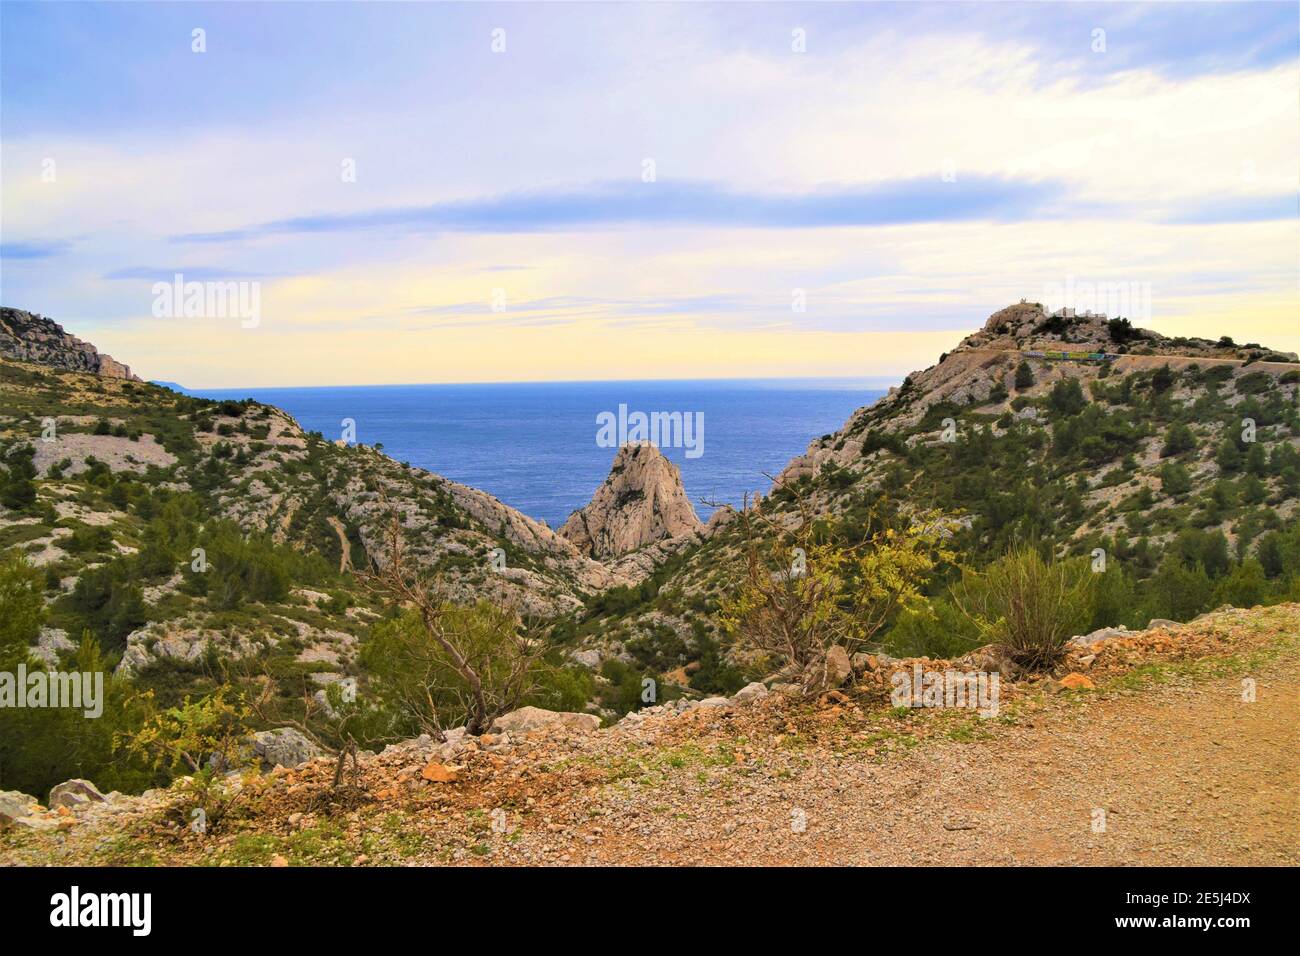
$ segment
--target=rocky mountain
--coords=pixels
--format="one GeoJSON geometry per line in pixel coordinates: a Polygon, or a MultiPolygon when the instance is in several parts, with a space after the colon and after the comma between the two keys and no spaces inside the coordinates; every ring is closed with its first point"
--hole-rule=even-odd
{"type": "Polygon", "coordinates": [[[0,356],[21,361],[33,362],[74,371],[82,371],[110,378],[138,380],[131,372],[129,367],[114,360],[111,356],[98,352],[94,346],[65,332],[61,326],[46,317],[18,309],[4,307],[0,309],[0,356]]]}
{"type": "Polygon", "coordinates": [[[574,544],[580,552],[597,559],[615,558],[663,540],[697,533],[703,528],[683,487],[679,471],[652,443],[625,445],[617,451],[609,476],[597,490],[589,504],[574,512],[560,529],[559,534],[574,544]]]}
{"type": "MultiPolygon", "coordinates": [[[[862,486],[891,487],[901,477],[892,471],[902,458],[914,464],[943,450],[973,473],[1010,463],[994,450],[1029,440],[1029,459],[1018,463],[1044,462],[1048,471],[1035,477],[1039,488],[1056,483],[1070,500],[1069,515],[1058,523],[1068,539],[1093,530],[1120,531],[1130,507],[1121,507],[1121,490],[1159,497],[1167,464],[1187,470],[1190,486],[1176,495],[1187,500],[1223,477],[1240,477],[1231,451],[1218,460],[1225,439],[1255,459],[1254,477],[1270,485],[1266,493],[1287,517],[1298,505],[1292,480],[1281,476],[1300,444],[1294,426],[1299,366],[1295,355],[1224,339],[1169,338],[1106,316],[1047,314],[1040,304],[1022,302],[992,314],[983,327],[930,367],[914,373],[874,405],[858,410],[841,430],[816,440],[779,475],[776,488],[803,489],[828,509],[862,486]],[[1075,360],[1046,357],[1051,352],[1102,353],[1106,360],[1075,360]],[[1257,462],[1281,456],[1271,477],[1257,462]],[[976,448],[981,448],[982,463],[964,460],[976,448]]],[[[917,491],[949,468],[937,459],[907,484],[917,491]]],[[[960,490],[951,504],[965,504],[960,490]]],[[[1213,525],[1231,523],[1226,515],[1213,525]]]]}

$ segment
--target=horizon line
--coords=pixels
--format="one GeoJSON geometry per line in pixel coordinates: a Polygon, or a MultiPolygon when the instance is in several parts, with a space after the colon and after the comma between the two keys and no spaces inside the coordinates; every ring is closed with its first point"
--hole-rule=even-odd
{"type": "Polygon", "coordinates": [[[493,380],[458,382],[424,382],[356,383],[325,385],[288,385],[190,386],[169,382],[165,379],[145,379],[149,384],[176,385],[188,392],[216,391],[318,389],[448,387],[469,386],[640,384],[727,383],[750,382],[830,382],[859,383],[868,388],[900,383],[909,373],[904,372],[896,375],[844,376],[743,376],[691,378],[603,379],[567,379],[493,380]]]}

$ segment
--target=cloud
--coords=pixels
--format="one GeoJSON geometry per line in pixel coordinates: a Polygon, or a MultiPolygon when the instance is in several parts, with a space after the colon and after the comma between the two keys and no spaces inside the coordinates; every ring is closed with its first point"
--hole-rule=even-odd
{"type": "Polygon", "coordinates": [[[70,242],[63,240],[0,243],[0,258],[6,259],[25,260],[46,259],[64,254],[71,246],[70,242]]]}
{"type": "Polygon", "coordinates": [[[712,226],[776,229],[884,225],[981,219],[1006,220],[1036,215],[1062,194],[1061,184],[1050,181],[1020,181],[988,176],[971,176],[949,183],[936,176],[853,187],[824,187],[810,192],[777,194],[737,191],[716,184],[695,182],[603,183],[580,190],[520,193],[474,200],[446,202],[423,206],[280,219],[243,229],[173,236],[177,241],[198,242],[236,241],[268,235],[328,233],[381,229],[415,232],[461,232],[514,233],[629,225],[712,226]]]}
{"type": "Polygon", "coordinates": [[[206,267],[189,267],[179,266],[166,268],[143,266],[134,266],[115,269],[103,274],[102,278],[106,280],[135,280],[171,282],[174,276],[178,274],[182,275],[186,281],[211,281],[232,280],[237,281],[271,277],[276,273],[245,271],[206,267]]]}
{"type": "Polygon", "coordinates": [[[1300,221],[1300,194],[1292,192],[1286,194],[1224,198],[1191,203],[1165,217],[1162,221],[1172,224],[1212,224],[1262,222],[1285,220],[1300,221]]]}

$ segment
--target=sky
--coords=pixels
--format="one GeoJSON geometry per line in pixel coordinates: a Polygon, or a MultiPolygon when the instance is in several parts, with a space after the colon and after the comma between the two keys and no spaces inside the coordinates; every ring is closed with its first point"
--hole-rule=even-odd
{"type": "Polygon", "coordinates": [[[1297,3],[219,3],[1,3],[0,18],[0,303],[48,315],[145,376],[199,387],[502,381],[899,375],[930,364],[999,308],[1022,298],[1054,304],[1095,286],[1134,291],[1111,308],[1165,334],[1224,336],[1300,352],[1300,15],[1297,3]]]}

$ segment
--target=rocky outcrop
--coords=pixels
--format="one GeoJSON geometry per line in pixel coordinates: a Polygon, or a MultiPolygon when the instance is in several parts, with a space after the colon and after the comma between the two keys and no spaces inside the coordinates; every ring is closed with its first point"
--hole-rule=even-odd
{"type": "Polygon", "coordinates": [[[851,661],[845,648],[839,645],[831,645],[822,658],[811,663],[804,668],[801,681],[805,693],[818,694],[833,690],[843,685],[854,674],[851,661]]]}
{"type": "Polygon", "coordinates": [[[297,767],[321,755],[322,751],[317,745],[295,729],[286,727],[255,733],[252,738],[253,751],[261,758],[263,769],[268,769],[278,766],[290,768],[297,767]]]}
{"type": "Polygon", "coordinates": [[[550,711],[531,706],[525,706],[497,718],[492,724],[490,730],[494,734],[522,734],[537,730],[563,729],[580,733],[591,733],[600,727],[600,718],[592,714],[550,711]]]}
{"type": "Polygon", "coordinates": [[[684,490],[678,469],[652,444],[628,444],[619,449],[609,475],[587,506],[573,513],[559,532],[581,552],[597,559],[616,557],[664,540],[700,532],[702,526],[684,490]]]}
{"type": "Polygon", "coordinates": [[[51,789],[48,805],[53,809],[63,806],[74,808],[90,803],[104,802],[107,798],[92,782],[79,778],[66,781],[51,789]]]}
{"type": "Polygon", "coordinates": [[[12,359],[42,364],[72,371],[93,373],[110,378],[140,380],[131,373],[129,367],[98,351],[93,345],[65,332],[60,325],[41,315],[7,307],[0,309],[0,355],[12,359]]]}

